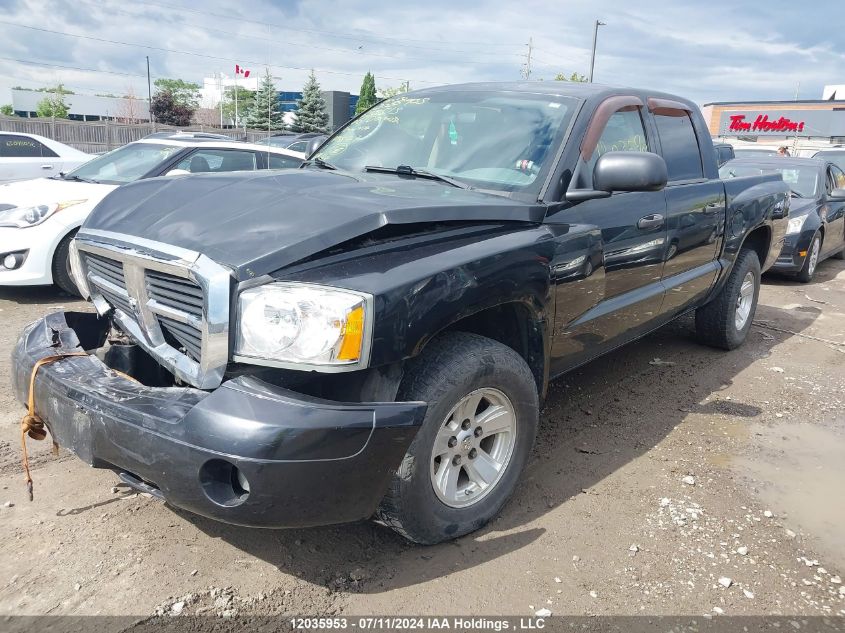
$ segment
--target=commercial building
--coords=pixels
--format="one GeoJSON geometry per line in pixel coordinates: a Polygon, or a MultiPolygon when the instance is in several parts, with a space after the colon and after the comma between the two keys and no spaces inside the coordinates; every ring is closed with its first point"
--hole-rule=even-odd
{"type": "Polygon", "coordinates": [[[737,146],[746,146],[753,143],[762,146],[786,145],[792,147],[816,148],[831,145],[845,144],[845,86],[826,86],[821,100],[719,102],[704,104],[702,111],[713,137],[737,142],[737,146]]]}
{"type": "MultiPolygon", "coordinates": [[[[109,119],[118,119],[139,121],[149,121],[149,109],[146,99],[138,98],[113,97],[72,94],[65,94],[64,101],[69,107],[68,119],[82,121],[95,121],[109,119]]],[[[11,93],[13,109],[16,115],[28,118],[37,116],[38,104],[50,94],[44,92],[20,89],[12,89],[11,93]]]]}
{"type": "MultiPolygon", "coordinates": [[[[324,98],[329,116],[329,129],[333,131],[347,122],[354,117],[359,96],[342,91],[324,91],[320,93],[324,98]]],[[[295,113],[299,102],[302,98],[302,92],[279,91],[279,108],[285,113],[295,113]]]]}

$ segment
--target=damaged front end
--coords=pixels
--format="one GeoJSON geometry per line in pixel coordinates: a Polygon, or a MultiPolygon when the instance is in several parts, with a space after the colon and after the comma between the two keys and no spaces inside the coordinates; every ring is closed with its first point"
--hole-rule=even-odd
{"type": "Polygon", "coordinates": [[[34,382],[36,408],[56,442],[93,467],[112,469],[134,486],[162,497],[173,505],[223,522],[260,527],[302,527],[365,519],[372,515],[424,417],[425,403],[343,403],[303,395],[251,376],[237,376],[210,391],[192,387],[166,386],[158,360],[134,344],[108,344],[111,320],[92,313],[56,312],[27,327],[14,349],[12,383],[18,399],[26,404],[32,367],[43,357],[86,351],[86,355],[70,356],[39,369],[34,382]]]}

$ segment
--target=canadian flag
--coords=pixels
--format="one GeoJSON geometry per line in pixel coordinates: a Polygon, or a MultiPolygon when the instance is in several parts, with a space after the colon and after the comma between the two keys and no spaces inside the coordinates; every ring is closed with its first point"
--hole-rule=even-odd
{"type": "Polygon", "coordinates": [[[244,78],[248,78],[250,75],[250,70],[243,68],[236,64],[235,67],[235,71],[236,75],[242,75],[244,78]]]}

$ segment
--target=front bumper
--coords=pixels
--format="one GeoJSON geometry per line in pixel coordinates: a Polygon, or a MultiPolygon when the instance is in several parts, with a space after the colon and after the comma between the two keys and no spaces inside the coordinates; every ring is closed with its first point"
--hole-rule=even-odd
{"type": "Polygon", "coordinates": [[[51,218],[37,226],[22,229],[13,227],[0,227],[0,261],[5,254],[14,252],[27,251],[26,260],[21,267],[13,270],[8,270],[0,266],[0,286],[48,285],[53,283],[52,272],[52,262],[56,247],[66,233],[61,230],[65,228],[50,222],[51,218]]]}
{"type": "Polygon", "coordinates": [[[815,234],[815,230],[810,230],[788,235],[784,238],[783,246],[771,270],[781,272],[788,273],[799,272],[803,267],[809,247],[815,234]],[[801,255],[802,252],[806,254],[801,255]]]}
{"type": "MultiPolygon", "coordinates": [[[[39,369],[35,385],[35,406],[57,443],[92,466],[126,473],[123,479],[143,484],[174,506],[227,523],[260,527],[302,527],[366,519],[372,515],[424,418],[425,402],[347,404],[315,399],[248,377],[234,378],[212,392],[189,388],[149,387],[130,381],[113,371],[94,354],[66,358],[39,369]],[[248,484],[234,476],[239,471],[248,484]]],[[[17,399],[26,403],[32,367],[39,358],[70,351],[93,350],[103,345],[109,323],[93,314],[59,311],[27,327],[14,349],[12,380],[17,399]]]]}

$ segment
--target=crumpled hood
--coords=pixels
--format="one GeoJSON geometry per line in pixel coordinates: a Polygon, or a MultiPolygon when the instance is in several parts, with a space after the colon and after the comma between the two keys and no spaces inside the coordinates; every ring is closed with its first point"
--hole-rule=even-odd
{"type": "Polygon", "coordinates": [[[74,200],[87,200],[92,207],[118,186],[114,185],[101,184],[46,178],[37,179],[20,181],[0,185],[0,207],[7,205],[19,207],[27,207],[36,205],[63,202],[74,200]]]}
{"type": "Polygon", "coordinates": [[[202,253],[219,263],[230,267],[241,280],[273,272],[301,259],[389,224],[400,224],[451,221],[542,221],[544,208],[498,196],[464,190],[433,181],[389,175],[357,174],[302,169],[285,171],[213,174],[148,179],[121,187],[105,198],[89,217],[82,228],[136,236],[202,253]]]}

